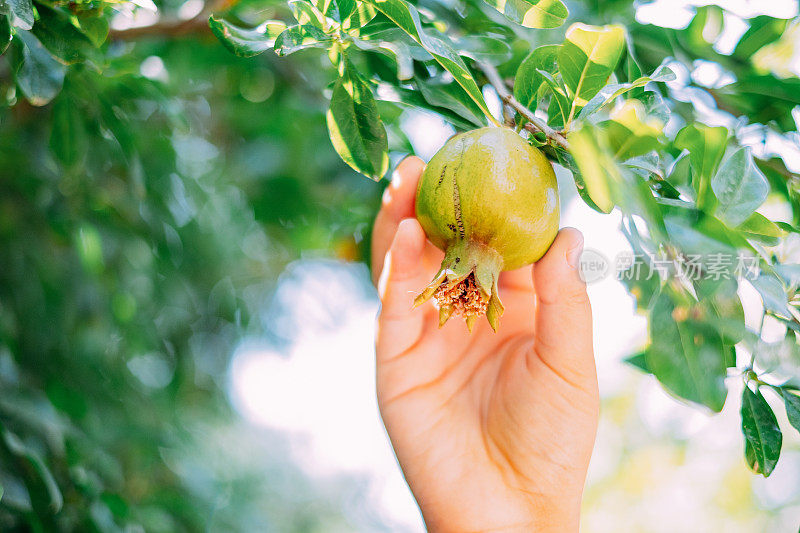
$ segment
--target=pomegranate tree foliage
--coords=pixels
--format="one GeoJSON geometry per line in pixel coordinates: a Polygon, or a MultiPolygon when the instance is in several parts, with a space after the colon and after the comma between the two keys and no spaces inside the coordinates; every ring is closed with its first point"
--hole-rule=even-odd
{"type": "Polygon", "coordinates": [[[211,29],[234,54],[247,56],[262,52],[271,45],[279,56],[312,47],[324,48],[332,65],[328,128],[333,146],[347,165],[375,180],[388,172],[388,151],[405,149],[392,119],[397,115],[384,109],[407,106],[435,112],[459,129],[504,122],[521,130],[554,161],[571,171],[579,194],[590,207],[605,214],[617,208],[622,214],[622,227],[634,252],[634,261],[622,275],[641,310],[649,316],[650,344],[630,361],[658,379],[672,394],[718,412],[727,401],[729,384],[738,379],[745,381],[741,410],[747,462],[754,471],[768,477],[779,459],[783,434],[765,394],[785,404],[789,423],[799,426],[796,390],[800,358],[797,341],[800,265],[786,263],[787,240],[800,230],[800,182],[779,157],[760,146],[756,157],[752,148],[773,135],[796,141],[799,79],[757,63],[780,46],[790,46],[795,34],[785,32],[794,22],[759,15],[747,21],[749,27],[729,54],[713,47],[723,28],[723,8],[700,7],[686,29],[674,30],[633,22],[631,8],[574,5],[572,16],[560,0],[470,1],[454,4],[400,0],[292,0],[287,4],[292,16],[245,28],[248,12],[237,10],[210,18],[211,29]],[[786,326],[785,340],[774,344],[762,341],[760,327],[746,327],[738,286],[750,283],[762,297],[765,316],[786,326]],[[685,77],[699,61],[714,62],[729,80],[708,85],[696,78],[677,80],[673,68],[685,77]],[[492,85],[505,104],[502,117],[491,115],[481,87],[492,85]],[[699,112],[704,105],[737,118],[732,128],[707,123],[715,117],[699,112]],[[628,24],[585,25],[603,18],[628,24]],[[758,211],[769,200],[772,209],[758,211]]]}
{"type": "Polygon", "coordinates": [[[800,221],[797,177],[770,148],[796,142],[800,81],[786,68],[797,22],[756,15],[731,52],[715,46],[725,22],[722,8],[700,7],[687,27],[675,30],[636,22],[631,1],[510,0],[494,1],[319,0],[210,2],[188,18],[179,1],[74,1],[6,0],[0,3],[0,507],[0,530],[108,530],[137,525],[148,531],[272,528],[279,531],[307,530],[335,520],[336,511],[318,506],[312,518],[286,487],[304,483],[297,473],[270,463],[274,488],[265,490],[251,452],[240,470],[215,458],[226,439],[210,430],[232,417],[223,391],[226,363],[237,338],[270,329],[260,306],[282,266],[308,248],[353,257],[379,202],[379,189],[336,161],[334,151],[352,168],[376,180],[388,173],[390,157],[412,151],[399,125],[402,111],[413,107],[435,113],[459,130],[506,122],[571,173],[582,200],[601,213],[619,209],[635,259],[624,277],[638,308],[649,317],[650,343],[628,362],[655,376],[672,394],[717,412],[726,401],[740,402],[747,463],[766,476],[778,462],[783,432],[799,428],[797,310],[800,266],[788,263],[800,221]],[[748,285],[762,297],[765,320],[746,325],[738,288],[748,285]],[[155,11],[161,15],[145,28],[111,29],[110,20],[123,13],[155,11]],[[722,258],[742,254],[756,262],[759,273],[742,280],[722,258]],[[783,342],[762,341],[759,322],[786,326],[783,342]],[[509,102],[501,116],[491,116],[487,86],[509,102]],[[712,83],[689,72],[711,65],[725,75],[712,83]],[[727,400],[728,385],[744,381],[743,397],[727,400]],[[680,275],[675,266],[708,274],[692,280],[680,275]]]}

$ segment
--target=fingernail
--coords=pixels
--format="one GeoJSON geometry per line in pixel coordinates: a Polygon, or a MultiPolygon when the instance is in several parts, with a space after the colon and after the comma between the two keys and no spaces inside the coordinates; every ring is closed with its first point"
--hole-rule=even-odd
{"type": "Polygon", "coordinates": [[[571,268],[577,269],[579,265],[580,257],[582,253],[584,245],[583,237],[581,236],[579,241],[567,252],[566,257],[568,263],[571,268]]]}

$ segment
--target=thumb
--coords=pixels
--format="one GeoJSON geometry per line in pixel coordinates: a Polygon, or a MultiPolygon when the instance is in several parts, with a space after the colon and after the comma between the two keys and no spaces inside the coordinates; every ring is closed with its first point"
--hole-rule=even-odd
{"type": "Polygon", "coordinates": [[[378,284],[379,293],[382,305],[378,321],[378,333],[376,343],[378,362],[389,359],[405,351],[419,339],[423,331],[425,313],[423,309],[413,310],[413,302],[416,295],[427,283],[423,253],[426,239],[424,231],[417,220],[409,218],[400,222],[386,257],[385,265],[378,284]]]}
{"type": "Polygon", "coordinates": [[[536,353],[546,364],[569,382],[581,381],[581,378],[594,378],[596,374],[593,352],[592,321],[591,310],[585,283],[579,276],[579,260],[583,247],[583,235],[575,228],[565,228],[560,231],[548,252],[536,265],[533,271],[537,300],[536,327],[536,353]]]}

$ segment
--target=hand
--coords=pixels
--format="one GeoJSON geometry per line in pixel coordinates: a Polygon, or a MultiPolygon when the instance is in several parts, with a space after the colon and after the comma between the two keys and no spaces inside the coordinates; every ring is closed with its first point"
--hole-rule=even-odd
{"type": "Polygon", "coordinates": [[[597,427],[599,406],[596,372],[593,356],[591,311],[584,284],[579,278],[576,267],[584,239],[576,229],[562,229],[549,251],[535,266],[502,273],[499,282],[500,296],[506,308],[496,335],[484,319],[479,320],[470,336],[462,319],[454,317],[440,330],[436,311],[430,302],[412,311],[413,298],[430,282],[444,255],[428,241],[414,214],[414,196],[424,163],[412,156],[401,163],[385,196],[373,233],[373,272],[380,277],[379,290],[382,303],[376,343],[378,400],[383,420],[402,469],[431,532],[578,531],[581,497],[597,427]]]}

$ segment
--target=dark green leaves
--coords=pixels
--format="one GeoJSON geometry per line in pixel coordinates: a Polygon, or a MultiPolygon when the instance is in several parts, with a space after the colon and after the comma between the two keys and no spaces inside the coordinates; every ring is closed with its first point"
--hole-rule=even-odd
{"type": "Polygon", "coordinates": [[[757,388],[755,393],[746,386],[743,391],[741,411],[742,423],[742,428],[745,438],[745,453],[749,466],[754,472],[759,473],[766,477],[770,475],[778,461],[780,455],[782,442],[782,435],[775,416],[771,408],[757,388]]]}
{"type": "Polygon", "coordinates": [[[87,145],[86,134],[81,113],[75,102],[63,93],[58,99],[53,107],[53,123],[50,141],[50,146],[56,156],[65,166],[69,167],[78,163],[85,153],[87,145]]]}
{"type": "Polygon", "coordinates": [[[716,210],[717,216],[731,226],[736,226],[748,219],[765,200],[769,192],[770,187],[765,177],[755,165],[748,149],[740,148],[726,159],[711,181],[711,185],[718,202],[716,210]]]}
{"type": "Polygon", "coordinates": [[[495,8],[507,18],[516,23],[529,28],[554,28],[563,24],[569,14],[568,10],[561,0],[485,0],[487,4],[495,8]]]}
{"type": "Polygon", "coordinates": [[[348,63],[343,74],[334,84],[330,107],[327,116],[327,124],[332,144],[342,159],[355,170],[375,180],[379,180],[388,171],[388,144],[385,130],[378,114],[377,106],[370,88],[348,63]]]}
{"type": "Polygon", "coordinates": [[[726,358],[725,349],[719,334],[712,329],[688,320],[691,305],[678,297],[679,303],[674,303],[672,299],[677,294],[662,293],[657,298],[651,312],[649,327],[651,343],[646,352],[646,361],[647,367],[665,387],[680,397],[706,406],[717,413],[724,405],[727,392],[724,381],[726,374],[726,358]]]}
{"type": "Polygon", "coordinates": [[[487,116],[491,118],[491,114],[472,75],[459,55],[440,37],[433,35],[428,35],[423,28],[416,8],[403,0],[371,0],[372,4],[430,53],[437,62],[454,77],[456,82],[460,85],[487,116]]]}
{"type": "Polygon", "coordinates": [[[49,50],[53,56],[65,64],[72,64],[93,58],[96,54],[96,49],[91,40],[72,23],[68,15],[64,12],[38,4],[37,8],[40,18],[33,27],[32,32],[45,48],[49,50]]]}
{"type": "Polygon", "coordinates": [[[522,62],[517,71],[514,86],[514,97],[525,106],[531,109],[535,109],[538,103],[537,98],[540,88],[545,81],[544,76],[538,71],[542,70],[552,73],[556,72],[556,58],[559,47],[558,45],[547,45],[534,49],[522,62]]]}
{"type": "Polygon", "coordinates": [[[278,21],[268,21],[253,29],[247,29],[236,26],[224,20],[212,16],[209,20],[209,25],[212,31],[225,47],[237,56],[244,57],[251,57],[259,54],[273,47],[275,40],[286,28],[285,23],[278,21]]]}

